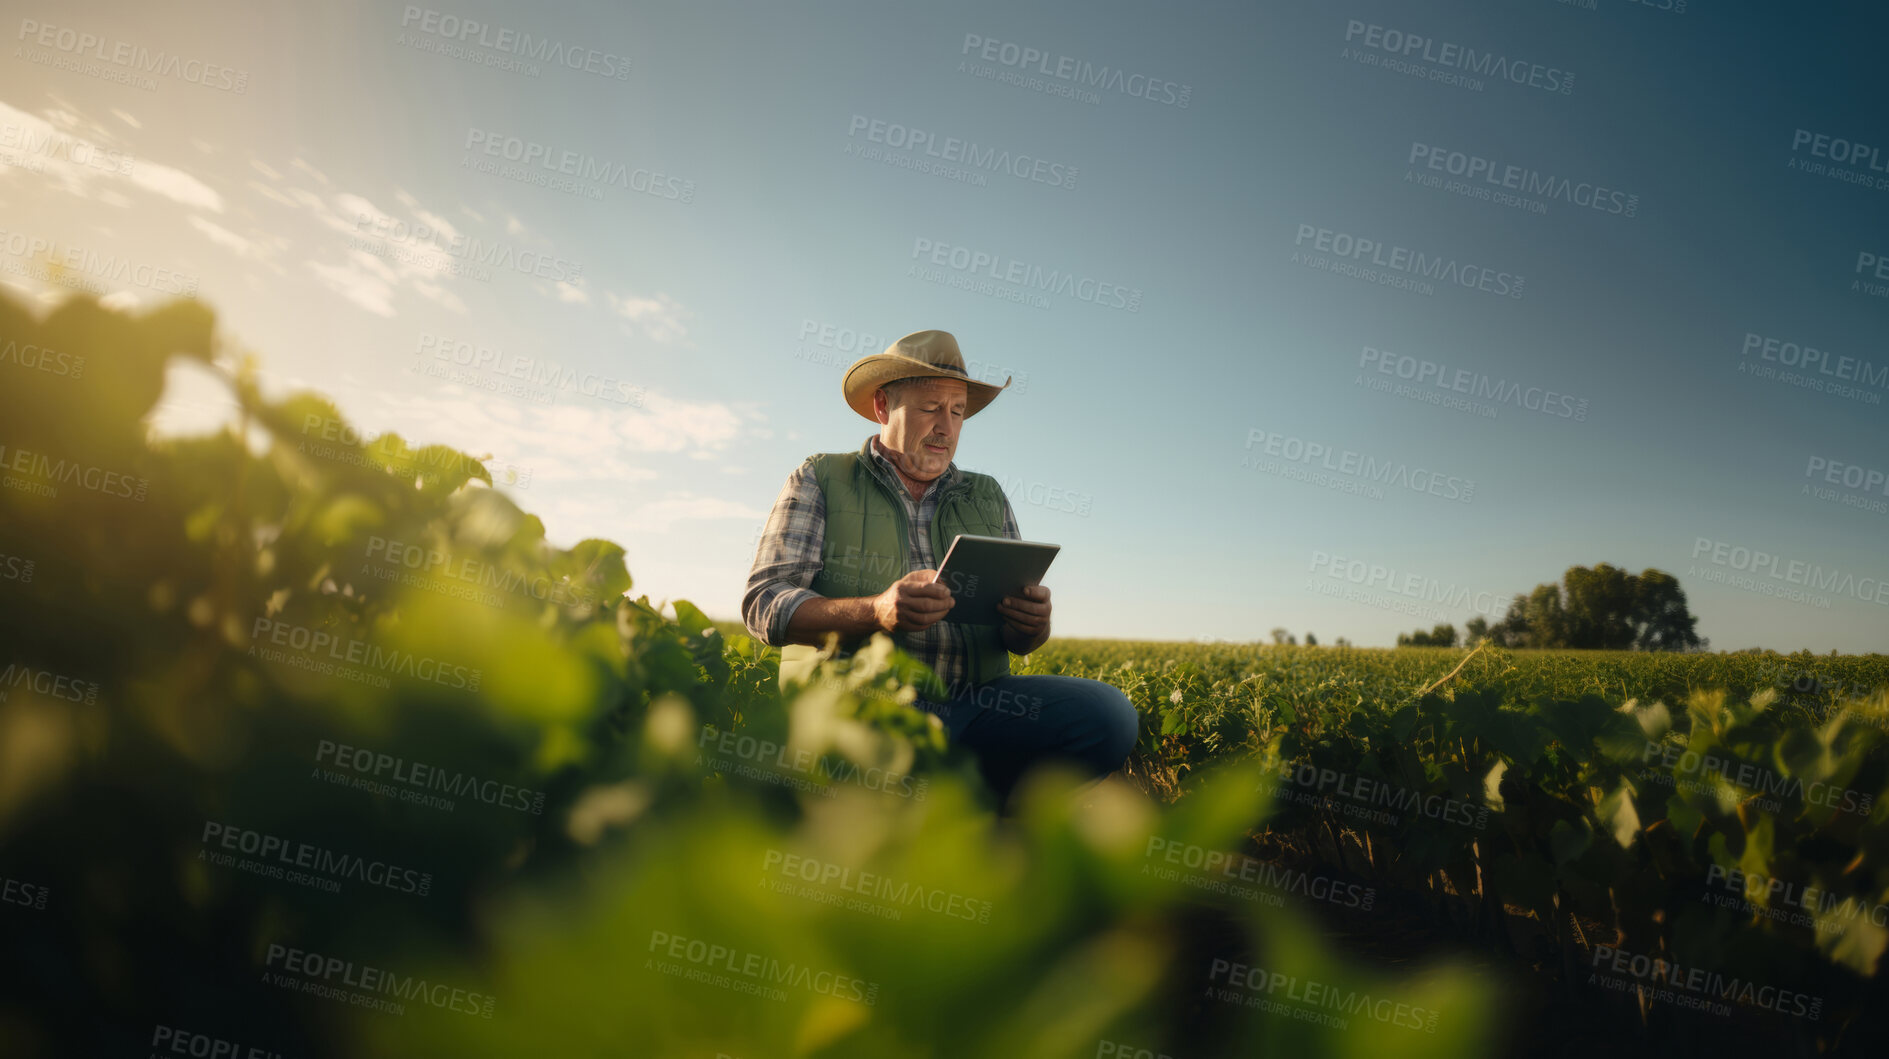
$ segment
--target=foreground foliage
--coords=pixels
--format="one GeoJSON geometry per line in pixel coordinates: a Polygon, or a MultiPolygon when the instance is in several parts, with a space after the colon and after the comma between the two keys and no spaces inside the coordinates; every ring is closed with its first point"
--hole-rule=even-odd
{"type": "Polygon", "coordinates": [[[1338,960],[1296,909],[1217,892],[1200,872],[1170,873],[1150,850],[1231,850],[1263,822],[1271,804],[1256,761],[1183,778],[1189,793],[1171,808],[1122,783],[1081,791],[1049,774],[1013,821],[997,821],[968,764],[909,702],[912,665],[881,642],[851,661],[829,660],[783,703],[775,654],[719,630],[691,605],[634,599],[620,546],[596,539],[557,549],[475,458],[394,437],[361,439],[315,394],[266,399],[247,369],[212,368],[213,319],[194,303],[132,318],[79,299],[41,320],[0,302],[0,343],[57,357],[2,362],[0,536],[0,873],[6,877],[0,1027],[9,1054],[196,1054],[195,1047],[308,1055],[1094,1056],[1105,1040],[1175,1054],[1474,1055],[1489,1048],[1495,994],[1456,964],[1382,971],[1338,960]],[[231,428],[197,438],[151,440],[142,424],[177,357],[224,376],[242,412],[231,428]]]}

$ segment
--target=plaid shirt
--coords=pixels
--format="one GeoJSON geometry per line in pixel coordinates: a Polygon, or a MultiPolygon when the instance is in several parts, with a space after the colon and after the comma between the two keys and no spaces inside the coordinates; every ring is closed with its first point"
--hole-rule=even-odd
{"type": "MultiPolygon", "coordinates": [[[[757,548],[743,600],[743,622],[750,633],[763,642],[777,647],[787,643],[786,632],[793,612],[806,600],[819,597],[809,586],[821,569],[825,522],[825,500],[809,459],[790,475],[770,513],[757,548]]],[[[927,488],[923,498],[915,500],[874,436],[870,443],[873,458],[868,466],[903,503],[911,531],[906,558],[906,572],[935,569],[938,565],[930,538],[931,523],[944,488],[961,477],[954,461],[927,488]]],[[[969,656],[958,624],[941,620],[922,630],[890,634],[899,648],[924,663],[954,692],[965,691],[969,656]]],[[[1003,536],[1022,539],[1008,497],[1004,497],[1003,536]]]]}

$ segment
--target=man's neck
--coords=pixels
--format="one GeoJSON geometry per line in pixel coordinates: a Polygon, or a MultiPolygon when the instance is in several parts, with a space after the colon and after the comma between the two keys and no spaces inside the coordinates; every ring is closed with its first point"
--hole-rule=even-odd
{"type": "Polygon", "coordinates": [[[899,454],[884,444],[880,437],[874,436],[873,442],[879,452],[887,458],[901,482],[916,501],[922,499],[934,480],[921,480],[912,478],[905,473],[899,462],[899,454]]]}

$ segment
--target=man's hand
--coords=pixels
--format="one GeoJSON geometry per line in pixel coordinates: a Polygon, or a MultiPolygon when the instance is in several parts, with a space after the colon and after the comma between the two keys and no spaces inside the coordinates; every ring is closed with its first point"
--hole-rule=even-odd
{"type": "Polygon", "coordinates": [[[997,609],[1004,619],[1004,638],[1007,646],[1013,653],[1028,654],[1048,639],[1051,613],[1050,591],[1045,585],[1024,586],[1021,596],[1006,596],[999,603],[997,609]]]}
{"type": "Polygon", "coordinates": [[[908,573],[874,598],[873,611],[879,627],[889,633],[923,630],[940,621],[953,606],[953,597],[945,584],[933,580],[937,572],[930,570],[919,570],[908,573]]]}

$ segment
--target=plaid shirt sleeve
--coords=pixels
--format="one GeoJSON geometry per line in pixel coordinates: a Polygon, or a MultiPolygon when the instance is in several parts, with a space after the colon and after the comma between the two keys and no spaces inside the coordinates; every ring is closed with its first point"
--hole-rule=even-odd
{"type": "Polygon", "coordinates": [[[1000,489],[999,494],[1002,498],[1004,511],[1003,522],[1003,535],[1010,539],[1022,539],[1013,509],[1008,496],[1000,489]]]}
{"type": "Polygon", "coordinates": [[[786,631],[793,612],[806,600],[819,597],[809,586],[823,566],[821,555],[825,523],[824,500],[810,460],[799,466],[789,477],[778,496],[766,522],[753,561],[742,604],[743,623],[751,634],[768,645],[780,647],[787,642],[786,631]]]}

